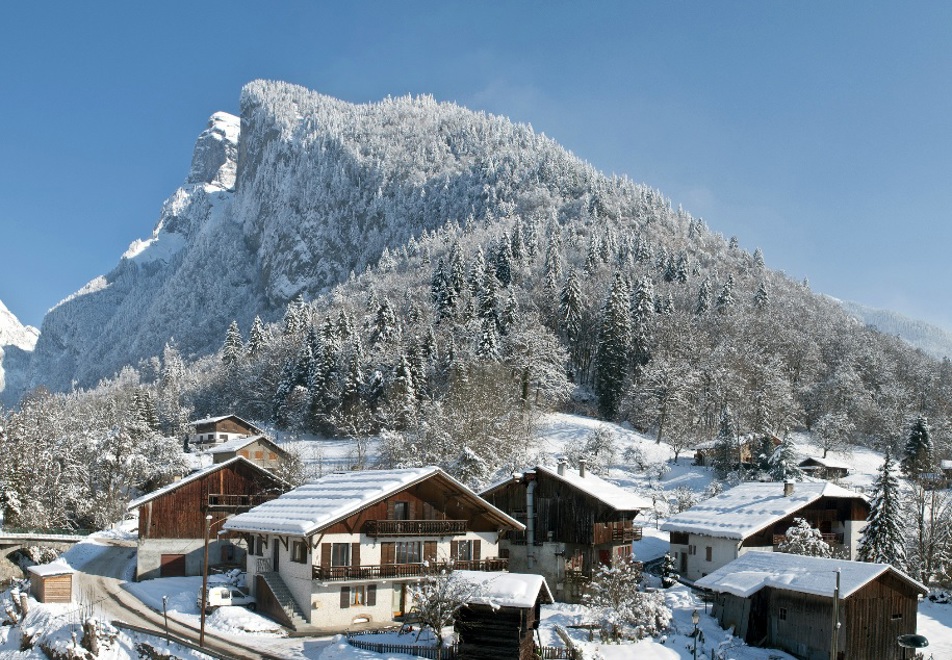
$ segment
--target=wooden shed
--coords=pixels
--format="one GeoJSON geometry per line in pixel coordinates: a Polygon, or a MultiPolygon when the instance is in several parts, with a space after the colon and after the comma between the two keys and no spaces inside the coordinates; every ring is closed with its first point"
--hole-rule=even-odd
{"type": "Polygon", "coordinates": [[[72,602],[72,594],[74,569],[60,561],[47,564],[30,566],[27,570],[30,574],[30,593],[38,601],[42,603],[67,603],[72,602]]]}
{"type": "Polygon", "coordinates": [[[481,585],[481,591],[475,599],[459,611],[454,625],[459,641],[460,657],[470,660],[531,660],[535,658],[534,634],[539,625],[541,604],[555,602],[544,578],[540,575],[515,573],[463,571],[457,571],[462,577],[481,585]]]}
{"type": "Polygon", "coordinates": [[[753,645],[779,648],[806,660],[828,660],[833,642],[834,595],[839,573],[839,589],[836,607],[839,628],[836,632],[836,655],[837,659],[872,658],[879,660],[898,660],[902,654],[896,640],[898,636],[916,632],[918,597],[928,592],[924,586],[889,565],[812,557],[781,553],[753,551],[745,554],[696,582],[694,586],[716,592],[713,613],[724,628],[734,627],[734,634],[753,645]]]}

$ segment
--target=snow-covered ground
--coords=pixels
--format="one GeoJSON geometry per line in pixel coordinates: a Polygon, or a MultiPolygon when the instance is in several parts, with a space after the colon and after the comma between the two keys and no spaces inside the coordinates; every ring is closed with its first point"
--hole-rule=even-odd
{"type": "MultiPolygon", "coordinates": [[[[703,603],[686,587],[680,585],[665,591],[666,602],[673,612],[672,628],[663,638],[623,644],[606,644],[589,638],[588,629],[576,627],[589,621],[587,609],[581,605],[557,604],[543,607],[539,638],[543,645],[562,646],[555,626],[563,627],[588,658],[620,659],[693,659],[694,641],[691,615],[696,609],[700,613],[698,657],[710,657],[712,649],[719,649],[735,660],[787,660],[792,657],[776,650],[749,647],[720,628],[703,603]]],[[[692,452],[683,452],[676,463],[670,446],[621,426],[613,426],[617,447],[615,462],[600,476],[655,501],[654,511],[645,515],[643,538],[632,546],[636,558],[646,562],[661,557],[668,550],[668,535],[657,528],[666,516],[693,500],[703,498],[714,480],[712,470],[692,465],[692,452]]],[[[411,656],[355,650],[342,638],[289,638],[275,623],[243,608],[225,606],[207,617],[206,624],[208,631],[226,635],[290,660],[379,660],[383,658],[405,660],[411,656]]],[[[167,578],[133,584],[129,571],[126,589],[150,607],[160,612],[165,595],[170,618],[198,627],[200,616],[196,601],[201,578],[167,578]]],[[[591,419],[561,414],[546,415],[539,428],[538,461],[554,465],[555,458],[584,443],[602,423],[591,419]]],[[[354,465],[359,451],[354,441],[343,439],[296,438],[293,442],[316,476],[354,465]]],[[[918,628],[930,641],[926,658],[952,658],[952,605],[921,601],[918,628]]],[[[849,464],[854,471],[838,483],[847,488],[868,492],[882,460],[880,453],[857,447],[851,453],[830,452],[829,457],[849,464]]],[[[107,548],[109,541],[135,539],[136,521],[130,518],[114,530],[99,533],[72,548],[61,560],[78,569],[107,548]]],[[[64,641],[80,622],[77,606],[32,604],[36,624],[51,626],[64,641]]],[[[9,626],[0,626],[0,659],[44,657],[19,652],[19,632],[9,626]]],[[[120,633],[113,649],[101,657],[116,660],[137,657],[133,649],[140,639],[120,633]]],[[[802,457],[823,455],[805,434],[794,437],[802,457]]],[[[386,633],[377,642],[412,643],[408,636],[386,633]]],[[[181,658],[201,657],[186,649],[169,650],[181,658]]],[[[362,449],[371,457],[375,455],[375,442],[362,449]]],[[[197,467],[202,457],[194,456],[197,467]]]]}

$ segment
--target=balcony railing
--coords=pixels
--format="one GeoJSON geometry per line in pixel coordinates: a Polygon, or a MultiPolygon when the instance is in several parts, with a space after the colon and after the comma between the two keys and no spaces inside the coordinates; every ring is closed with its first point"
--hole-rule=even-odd
{"type": "Polygon", "coordinates": [[[382,536],[441,536],[465,534],[467,530],[467,520],[371,520],[366,522],[363,528],[363,533],[374,538],[382,536]]]}
{"type": "MultiPolygon", "coordinates": [[[[844,534],[840,533],[821,533],[823,541],[829,545],[843,545],[844,541],[844,534]]],[[[776,546],[786,542],[786,536],[783,534],[773,534],[773,545],[776,546]]]]}
{"type": "Polygon", "coordinates": [[[368,565],[352,567],[328,567],[312,566],[312,579],[319,581],[333,581],[367,579],[403,578],[418,577],[434,570],[445,568],[460,570],[491,571],[504,571],[508,569],[508,559],[502,558],[494,558],[481,560],[457,560],[451,564],[445,563],[431,563],[429,567],[419,564],[400,564],[368,565]]]}
{"type": "Polygon", "coordinates": [[[233,510],[253,507],[276,498],[276,495],[272,494],[244,495],[226,494],[208,494],[208,508],[211,510],[233,510]]]}

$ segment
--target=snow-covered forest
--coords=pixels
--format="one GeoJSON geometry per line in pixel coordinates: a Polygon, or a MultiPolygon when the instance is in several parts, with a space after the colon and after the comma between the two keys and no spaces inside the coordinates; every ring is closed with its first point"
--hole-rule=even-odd
{"type": "Polygon", "coordinates": [[[168,202],[152,243],[124,259],[107,286],[75,296],[44,321],[35,370],[65,355],[68,365],[84,361],[77,387],[63,394],[37,388],[3,416],[0,494],[9,525],[99,528],[121,516],[126,499],[170,477],[181,464],[182,439],[188,419],[231,412],[287,434],[379,439],[380,455],[357,454],[359,467],[438,464],[469,483],[484,483],[499,471],[522,466],[533,454],[533,429],[540,413],[561,410],[629,424],[680,452],[723,434],[786,437],[791,430],[810,430],[826,452],[861,445],[900,455],[915,417],[927,418],[934,446],[931,462],[950,456],[952,367],[849,318],[839,305],[767,266],[759,250],[750,253],[669,202],[661,193],[621,177],[604,176],[529,127],[424,98],[400,98],[356,107],[286,84],[255,82],[244,89],[236,169],[227,176],[202,174],[168,202]],[[118,374],[82,388],[83,380],[107,367],[118,374]],[[177,247],[159,260],[145,259],[164,242],[177,247]],[[232,255],[228,263],[209,259],[211,253],[232,255]]]}

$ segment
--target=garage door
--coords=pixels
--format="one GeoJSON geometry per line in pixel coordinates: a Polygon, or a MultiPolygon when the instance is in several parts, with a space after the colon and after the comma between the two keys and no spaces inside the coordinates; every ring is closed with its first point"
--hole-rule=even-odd
{"type": "Polygon", "coordinates": [[[162,554],[160,561],[160,577],[177,577],[186,575],[186,562],[184,554],[162,554]]]}

